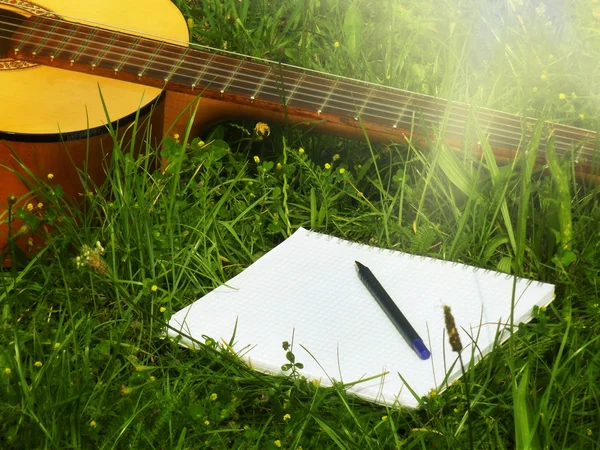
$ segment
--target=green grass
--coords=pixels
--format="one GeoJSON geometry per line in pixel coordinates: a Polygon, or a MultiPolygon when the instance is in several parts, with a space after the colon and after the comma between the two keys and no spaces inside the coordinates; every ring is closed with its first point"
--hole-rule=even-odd
{"type": "MultiPolygon", "coordinates": [[[[0,448],[220,448],[261,449],[381,448],[600,449],[600,304],[598,280],[600,269],[600,188],[573,179],[571,159],[551,159],[546,173],[522,159],[506,167],[471,159],[468,152],[446,152],[442,146],[416,144],[379,146],[272,126],[270,136],[256,136],[253,123],[218,126],[207,135],[166,138],[163,153],[170,163],[164,174],[152,166],[153,147],[136,158],[116,147],[107,183],[89,191],[84,208],[70,206],[61,198],[60,179],[36,188],[44,199],[45,218],[15,210],[43,235],[43,222],[60,226],[61,232],[50,237],[47,248],[20,270],[3,272],[0,282],[0,448]],[[519,327],[507,343],[492,352],[459,383],[423,399],[419,410],[387,409],[347,396],[340,386],[328,390],[294,377],[270,377],[252,372],[215,343],[193,352],[163,338],[164,324],[172,314],[238,273],[301,226],[370,244],[512,273],[556,284],[556,300],[545,310],[535,309],[533,322],[519,327]]],[[[600,4],[590,0],[556,2],[462,1],[227,0],[179,1],[178,5],[190,20],[193,39],[200,43],[462,101],[594,129],[599,121],[600,4]]],[[[282,347],[281,364],[289,362],[282,347]]]]}

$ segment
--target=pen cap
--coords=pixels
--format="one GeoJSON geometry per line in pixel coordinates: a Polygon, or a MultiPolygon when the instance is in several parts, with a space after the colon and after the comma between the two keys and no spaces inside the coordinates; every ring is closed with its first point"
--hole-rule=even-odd
{"type": "Polygon", "coordinates": [[[422,340],[423,339],[417,338],[419,339],[414,339],[412,342],[412,347],[418,355],[422,360],[426,360],[430,358],[430,353],[429,351],[424,344],[422,340]]]}

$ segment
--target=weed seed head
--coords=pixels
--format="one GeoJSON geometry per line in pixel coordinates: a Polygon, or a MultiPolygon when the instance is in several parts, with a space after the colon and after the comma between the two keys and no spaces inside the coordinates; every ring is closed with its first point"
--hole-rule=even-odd
{"type": "Polygon", "coordinates": [[[455,320],[451,312],[451,308],[444,304],[444,310],[445,324],[448,334],[451,347],[454,352],[460,353],[463,348],[461,341],[455,325],[455,320]]]}
{"type": "Polygon", "coordinates": [[[88,267],[90,268],[100,275],[105,276],[109,273],[109,269],[101,256],[106,252],[98,240],[95,247],[93,248],[87,245],[82,245],[81,254],[74,259],[78,268],[88,267]]]}

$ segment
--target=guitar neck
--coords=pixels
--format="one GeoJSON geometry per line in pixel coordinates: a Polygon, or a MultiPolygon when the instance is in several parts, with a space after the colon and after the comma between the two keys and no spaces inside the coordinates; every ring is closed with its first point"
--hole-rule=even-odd
{"type": "MultiPolygon", "coordinates": [[[[537,120],[483,108],[474,109],[467,105],[412,92],[303,69],[276,62],[224,53],[211,49],[190,46],[67,21],[53,15],[31,16],[15,24],[14,16],[6,17],[0,11],[0,43],[4,43],[8,56],[19,60],[108,77],[255,107],[323,123],[331,122],[343,127],[364,128],[395,141],[403,141],[416,129],[423,136],[429,136],[433,130],[442,130],[444,139],[455,145],[463,145],[469,135],[474,143],[474,152],[481,151],[481,144],[475,136],[483,136],[497,155],[510,158],[516,155],[533,131],[537,120]],[[472,123],[477,124],[482,133],[475,133],[472,123]]],[[[545,135],[554,134],[557,155],[565,155],[573,151],[580,165],[589,166],[593,160],[596,132],[557,124],[547,123],[545,135]]],[[[547,139],[542,139],[538,153],[543,158],[547,139]]]]}

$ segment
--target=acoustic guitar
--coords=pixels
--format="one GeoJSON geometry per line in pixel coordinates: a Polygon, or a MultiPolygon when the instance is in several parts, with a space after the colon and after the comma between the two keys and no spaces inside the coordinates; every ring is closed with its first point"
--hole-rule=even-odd
{"type": "MultiPolygon", "coordinates": [[[[32,175],[62,186],[67,196],[75,200],[84,190],[79,178],[84,170],[96,184],[103,181],[106,160],[113,145],[107,126],[109,122],[124,133],[138,112],[147,118],[150,134],[158,142],[167,126],[174,124],[170,132],[182,134],[188,118],[185,114],[176,121],[181,111],[201,94],[201,102],[193,124],[193,133],[207,124],[224,119],[250,118],[267,122],[308,123],[317,131],[362,139],[366,130],[371,140],[405,142],[417,123],[421,137],[442,126],[446,144],[464,149],[470,120],[475,118],[497,158],[513,158],[522,148],[537,121],[485,108],[472,109],[467,105],[416,93],[188,44],[187,24],[179,10],[169,0],[103,0],[99,1],[43,0],[0,0],[0,255],[6,247],[8,232],[7,216],[8,196],[15,195],[21,204],[31,203],[37,208],[25,179],[32,175]]],[[[546,133],[554,133],[558,156],[575,152],[578,172],[583,176],[593,177],[594,132],[572,127],[548,123],[546,133]]],[[[472,153],[482,153],[481,143],[473,139],[472,153]]],[[[542,161],[546,143],[542,140],[538,153],[542,161]]]]}

